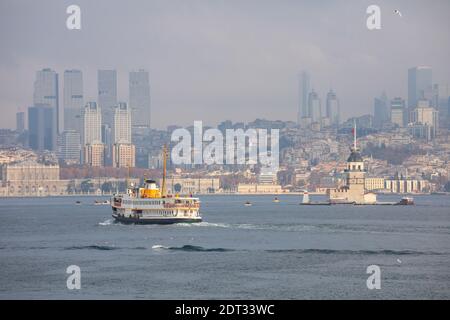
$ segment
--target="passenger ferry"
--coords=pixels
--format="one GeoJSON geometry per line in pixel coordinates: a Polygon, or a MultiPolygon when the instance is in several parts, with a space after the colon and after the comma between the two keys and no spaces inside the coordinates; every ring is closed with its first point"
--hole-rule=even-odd
{"type": "Polygon", "coordinates": [[[123,223],[144,224],[170,224],[183,222],[184,223],[193,223],[202,221],[200,214],[200,202],[199,198],[190,196],[166,195],[165,190],[166,166],[166,152],[164,148],[164,171],[161,191],[157,186],[155,181],[150,179],[145,179],[143,187],[136,187],[132,185],[127,188],[126,194],[113,195],[111,199],[112,216],[115,220],[123,223]]]}

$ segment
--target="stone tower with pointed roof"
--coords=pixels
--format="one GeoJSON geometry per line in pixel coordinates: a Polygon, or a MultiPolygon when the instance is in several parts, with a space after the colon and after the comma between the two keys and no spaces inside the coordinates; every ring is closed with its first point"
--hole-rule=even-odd
{"type": "Polygon", "coordinates": [[[347,160],[347,165],[345,170],[346,178],[346,183],[344,186],[334,189],[329,190],[329,199],[331,203],[344,203],[367,204],[374,204],[376,201],[376,195],[373,193],[366,193],[365,186],[365,179],[366,171],[362,157],[356,143],[356,126],[355,124],[353,131],[354,140],[353,145],[350,149],[351,151],[350,155],[347,160]]]}

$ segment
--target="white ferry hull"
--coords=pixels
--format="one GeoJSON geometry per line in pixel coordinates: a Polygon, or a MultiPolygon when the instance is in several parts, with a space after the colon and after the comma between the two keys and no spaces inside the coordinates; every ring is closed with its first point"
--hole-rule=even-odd
{"type": "Polygon", "coordinates": [[[142,217],[138,218],[122,216],[121,215],[113,214],[112,217],[118,222],[128,224],[164,224],[187,223],[197,223],[202,221],[201,217],[192,218],[176,217],[171,218],[149,217],[142,217]]]}
{"type": "Polygon", "coordinates": [[[200,202],[198,198],[188,197],[168,197],[160,198],[138,197],[127,195],[114,195],[111,200],[112,216],[118,222],[130,224],[163,224],[186,223],[194,223],[203,221],[200,215],[200,202]]]}

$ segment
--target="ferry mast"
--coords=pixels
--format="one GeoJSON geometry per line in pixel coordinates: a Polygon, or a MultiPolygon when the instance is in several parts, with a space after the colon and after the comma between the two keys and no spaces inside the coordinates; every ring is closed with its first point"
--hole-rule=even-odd
{"type": "Polygon", "coordinates": [[[167,148],[165,144],[163,147],[163,177],[162,181],[161,194],[163,198],[166,197],[166,177],[167,163],[166,165],[167,159],[167,148]]]}

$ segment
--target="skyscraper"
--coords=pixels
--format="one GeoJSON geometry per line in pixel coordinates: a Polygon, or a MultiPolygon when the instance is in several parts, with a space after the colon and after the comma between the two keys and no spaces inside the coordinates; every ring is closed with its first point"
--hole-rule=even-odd
{"type": "Polygon", "coordinates": [[[113,137],[113,143],[131,143],[131,113],[126,103],[122,102],[114,109],[114,114],[113,137]]]}
{"type": "Polygon", "coordinates": [[[64,92],[63,96],[64,102],[64,130],[75,130],[81,133],[81,115],[83,108],[84,103],[83,94],[83,85],[82,72],[79,70],[64,70],[64,92]]]}
{"type": "Polygon", "coordinates": [[[385,93],[383,92],[381,96],[374,99],[374,116],[373,125],[378,128],[382,127],[385,123],[389,121],[389,114],[388,99],[385,93]]]}
{"type": "Polygon", "coordinates": [[[119,103],[115,109],[114,114],[113,138],[114,144],[112,150],[112,154],[113,166],[118,167],[135,167],[135,146],[131,142],[131,112],[126,103],[119,103]]]}
{"type": "Polygon", "coordinates": [[[445,128],[449,127],[449,117],[450,115],[448,109],[448,102],[450,95],[450,84],[433,84],[433,100],[432,105],[439,113],[439,127],[445,127],[445,128]]]}
{"type": "Polygon", "coordinates": [[[58,74],[54,71],[49,68],[46,68],[36,72],[36,78],[34,84],[34,88],[33,101],[34,105],[47,105],[54,109],[53,115],[54,119],[52,125],[54,126],[57,133],[60,131],[59,124],[62,123],[62,113],[59,108],[59,99],[58,74]]]}
{"type": "Polygon", "coordinates": [[[151,120],[150,109],[150,94],[149,75],[147,71],[140,69],[142,70],[137,71],[133,71],[129,73],[129,103],[131,110],[132,127],[150,127],[151,120]]]}
{"type": "Polygon", "coordinates": [[[333,92],[330,88],[330,90],[327,95],[326,106],[326,115],[329,119],[332,126],[338,126],[340,121],[340,109],[339,100],[338,100],[335,92],[333,92]]]}
{"type": "Polygon", "coordinates": [[[16,131],[20,133],[24,132],[25,128],[25,112],[21,111],[18,111],[16,114],[16,131]]]}
{"type": "Polygon", "coordinates": [[[111,128],[113,121],[113,110],[117,103],[117,77],[116,70],[98,70],[98,104],[102,111],[102,116],[103,122],[111,128]]]}
{"type": "Polygon", "coordinates": [[[83,163],[93,167],[100,167],[104,166],[104,145],[101,143],[97,143],[93,144],[86,144],[84,147],[83,159],[83,163]]]}
{"type": "Polygon", "coordinates": [[[447,123],[445,124],[448,129],[450,129],[450,95],[447,101],[447,123]]]}
{"type": "Polygon", "coordinates": [[[421,66],[417,67],[411,68],[408,71],[408,108],[415,108],[419,100],[432,100],[432,68],[425,66],[421,66]]]}
{"type": "Polygon", "coordinates": [[[56,128],[54,124],[55,116],[54,118],[55,109],[46,104],[39,104],[28,108],[28,117],[29,139],[29,145],[33,150],[40,151],[47,150],[54,151],[56,148],[56,128]]]}
{"type": "Polygon", "coordinates": [[[401,97],[397,97],[391,100],[390,116],[390,119],[391,123],[395,124],[400,127],[404,127],[406,122],[406,116],[405,103],[404,99],[400,98],[401,97]]]}
{"type": "Polygon", "coordinates": [[[317,93],[313,90],[309,93],[308,106],[308,110],[309,118],[310,116],[312,122],[320,122],[322,117],[321,104],[320,98],[319,97],[317,93]]]}
{"type": "Polygon", "coordinates": [[[58,158],[63,160],[69,164],[76,164],[80,163],[80,154],[81,150],[80,139],[80,135],[78,131],[69,129],[62,132],[59,138],[58,153],[58,158]]]}
{"type": "Polygon", "coordinates": [[[101,109],[96,102],[88,102],[84,108],[83,117],[83,136],[82,138],[84,146],[86,144],[101,143],[101,128],[102,118],[101,109]]]}
{"type": "Polygon", "coordinates": [[[87,164],[91,166],[104,166],[104,146],[101,141],[102,137],[101,133],[102,127],[102,117],[101,108],[94,102],[88,102],[84,108],[83,117],[83,163],[87,164]]]}
{"type": "Polygon", "coordinates": [[[301,118],[305,118],[310,117],[309,112],[309,104],[310,82],[310,74],[305,71],[304,71],[298,75],[298,111],[297,122],[300,126],[301,122],[301,118]]]}
{"type": "Polygon", "coordinates": [[[428,140],[433,140],[436,136],[438,125],[438,111],[431,107],[428,100],[419,100],[415,109],[411,113],[411,119],[412,125],[409,126],[411,132],[413,136],[421,138],[425,138],[428,140]]]}
{"type": "Polygon", "coordinates": [[[129,143],[116,143],[118,144],[114,144],[112,152],[113,166],[118,168],[123,167],[135,167],[135,147],[133,144],[129,143]]]}

